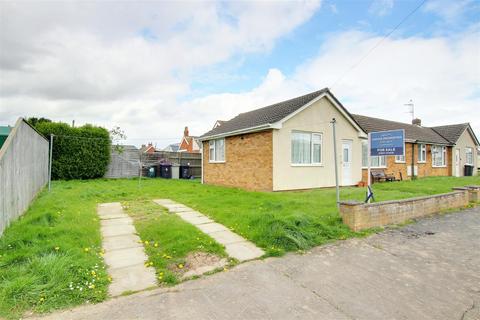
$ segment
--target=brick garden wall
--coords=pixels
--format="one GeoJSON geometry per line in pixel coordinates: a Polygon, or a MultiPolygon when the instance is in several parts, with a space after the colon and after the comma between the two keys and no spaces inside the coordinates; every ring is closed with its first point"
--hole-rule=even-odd
{"type": "Polygon", "coordinates": [[[352,230],[357,231],[369,228],[401,223],[411,219],[425,216],[440,212],[445,210],[462,208],[468,205],[470,201],[478,202],[480,195],[480,187],[476,187],[472,189],[462,188],[450,193],[401,200],[389,201],[375,203],[345,202],[341,202],[340,207],[340,214],[344,223],[348,225],[352,230]]]}
{"type": "Polygon", "coordinates": [[[225,163],[209,163],[209,148],[208,141],[203,143],[203,167],[204,183],[211,184],[243,188],[248,190],[263,191],[273,191],[273,132],[270,130],[225,138],[225,163]]]}

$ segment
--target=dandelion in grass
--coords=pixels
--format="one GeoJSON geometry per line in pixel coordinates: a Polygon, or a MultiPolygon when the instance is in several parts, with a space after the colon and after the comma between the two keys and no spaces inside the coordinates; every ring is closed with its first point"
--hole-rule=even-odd
{"type": "Polygon", "coordinates": [[[183,269],[184,267],[184,265],[182,264],[178,264],[178,268],[180,269],[183,269]]]}
{"type": "Polygon", "coordinates": [[[57,245],[54,249],[56,250],[54,251],[59,251],[60,249],[59,245],[58,247],[57,245]]]}
{"type": "Polygon", "coordinates": [[[90,248],[86,247],[85,249],[84,247],[84,252],[88,253],[90,250],[90,248]]]}

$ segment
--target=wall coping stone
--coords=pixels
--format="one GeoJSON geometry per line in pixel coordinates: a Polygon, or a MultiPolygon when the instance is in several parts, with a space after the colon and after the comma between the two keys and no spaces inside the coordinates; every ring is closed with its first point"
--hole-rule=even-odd
{"type": "Polygon", "coordinates": [[[461,194],[469,189],[463,187],[461,188],[454,188],[454,190],[459,190],[452,192],[432,195],[422,196],[410,198],[393,200],[382,201],[378,202],[370,203],[366,203],[353,200],[349,201],[341,201],[340,204],[342,205],[357,206],[362,205],[360,206],[371,207],[380,206],[388,204],[403,203],[413,202],[421,200],[429,199],[434,198],[439,198],[450,195],[461,194]]]}

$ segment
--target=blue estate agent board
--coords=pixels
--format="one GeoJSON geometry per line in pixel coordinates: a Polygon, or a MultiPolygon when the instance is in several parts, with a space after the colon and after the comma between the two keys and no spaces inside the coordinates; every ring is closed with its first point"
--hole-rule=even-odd
{"type": "Polygon", "coordinates": [[[403,129],[399,130],[384,131],[376,132],[372,132],[369,134],[370,142],[370,156],[382,156],[395,155],[399,156],[404,155],[404,145],[405,131],[403,129]]]}

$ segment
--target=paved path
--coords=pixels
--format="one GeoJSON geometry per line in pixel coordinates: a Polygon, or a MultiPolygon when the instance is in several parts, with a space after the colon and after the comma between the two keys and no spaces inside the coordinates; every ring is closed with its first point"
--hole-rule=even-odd
{"type": "Polygon", "coordinates": [[[263,250],[257,247],[251,242],[231,231],[229,229],[222,225],[213,221],[201,213],[190,208],[182,204],[180,204],[168,199],[160,199],[158,200],[154,200],[154,202],[168,209],[169,211],[178,215],[184,220],[192,224],[224,246],[226,251],[229,256],[234,258],[241,262],[258,258],[266,254],[263,250]]]}
{"type": "Polygon", "coordinates": [[[145,253],[140,239],[135,233],[136,231],[132,220],[128,215],[124,213],[120,203],[106,203],[98,205],[98,211],[101,221],[102,244],[105,251],[104,259],[107,265],[107,270],[112,278],[112,282],[109,287],[109,294],[116,297],[126,291],[136,291],[145,289],[156,285],[155,272],[153,268],[143,265],[148,258],[145,253]]]}
{"type": "Polygon", "coordinates": [[[424,220],[400,229],[389,231],[364,239],[353,239],[326,246],[318,247],[303,255],[290,254],[285,257],[253,261],[199,280],[189,281],[169,289],[157,289],[114,299],[98,305],[80,307],[72,311],[51,315],[49,319],[201,319],[316,319],[350,319],[387,320],[392,319],[479,320],[480,313],[480,208],[424,220]]]}

